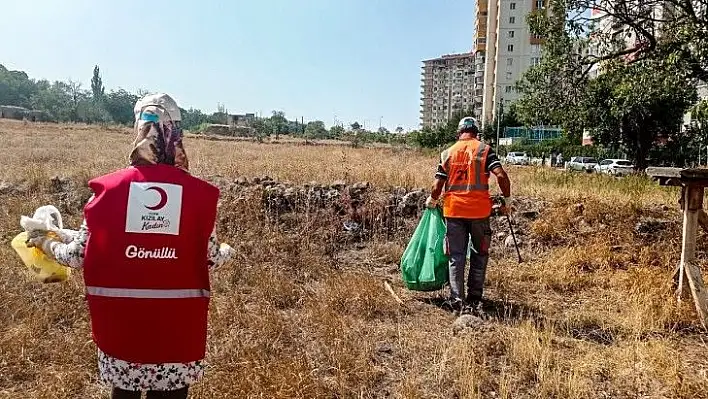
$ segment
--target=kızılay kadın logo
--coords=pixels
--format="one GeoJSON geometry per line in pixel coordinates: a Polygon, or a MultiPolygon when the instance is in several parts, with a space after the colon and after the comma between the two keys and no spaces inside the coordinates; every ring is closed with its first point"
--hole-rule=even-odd
{"type": "Polygon", "coordinates": [[[168,196],[166,191],[162,188],[155,186],[151,186],[144,190],[149,191],[151,190],[157,192],[160,197],[160,201],[155,205],[153,206],[143,205],[148,209],[152,211],[158,211],[165,207],[168,201],[168,196]]]}
{"type": "Polygon", "coordinates": [[[149,233],[179,235],[180,216],[182,205],[182,187],[178,185],[154,182],[132,182],[128,198],[126,221],[126,232],[135,233],[149,233]]]}

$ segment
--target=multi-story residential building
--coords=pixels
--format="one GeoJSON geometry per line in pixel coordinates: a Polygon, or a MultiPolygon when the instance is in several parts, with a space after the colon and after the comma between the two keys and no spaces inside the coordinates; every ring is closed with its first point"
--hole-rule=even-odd
{"type": "Polygon", "coordinates": [[[455,112],[472,109],[474,102],[474,53],[448,54],[438,58],[423,61],[422,74],[421,125],[431,127],[441,124],[447,123],[455,112]]]}
{"type": "Polygon", "coordinates": [[[484,98],[484,79],[485,73],[486,51],[488,12],[488,0],[476,0],[476,13],[473,51],[475,55],[475,65],[474,109],[474,113],[476,118],[480,119],[482,112],[482,106],[484,98]]]}
{"type": "Polygon", "coordinates": [[[536,10],[545,8],[546,0],[479,0],[476,11],[475,54],[477,62],[476,68],[475,93],[481,95],[477,112],[483,124],[494,120],[502,105],[507,106],[520,97],[514,86],[529,68],[540,63],[542,38],[533,36],[527,23],[527,16],[536,10]]]}
{"type": "Polygon", "coordinates": [[[544,9],[546,0],[479,0],[477,6],[477,22],[475,32],[475,53],[477,61],[477,71],[475,93],[481,94],[477,112],[483,124],[494,120],[503,105],[507,106],[518,99],[520,95],[514,87],[529,67],[541,63],[541,38],[533,36],[526,21],[529,14],[539,9],[544,9]]]}

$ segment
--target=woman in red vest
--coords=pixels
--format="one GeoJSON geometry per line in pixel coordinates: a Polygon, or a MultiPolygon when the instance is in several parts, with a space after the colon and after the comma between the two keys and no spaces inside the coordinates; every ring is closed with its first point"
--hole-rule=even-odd
{"type": "Polygon", "coordinates": [[[187,156],[183,148],[180,109],[169,95],[159,94],[144,97],[135,106],[137,136],[130,157],[130,167],[88,182],[94,194],[84,209],[84,222],[79,231],[74,232],[72,241],[64,243],[43,238],[33,238],[28,245],[40,247],[62,264],[75,268],[83,268],[93,336],[98,348],[100,379],[112,387],[112,399],[140,398],[143,391],[147,391],[147,398],[187,398],[188,387],[204,375],[207,328],[207,315],[210,292],[209,269],[228,260],[234,250],[224,244],[220,246],[214,233],[219,189],[189,174],[187,156]]]}

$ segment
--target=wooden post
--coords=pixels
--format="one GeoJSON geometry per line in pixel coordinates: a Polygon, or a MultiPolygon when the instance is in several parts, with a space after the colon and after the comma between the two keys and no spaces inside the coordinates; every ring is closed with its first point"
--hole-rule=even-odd
{"type": "Polygon", "coordinates": [[[684,280],[686,264],[695,260],[695,252],[696,230],[697,215],[695,211],[690,211],[687,205],[690,201],[689,196],[689,189],[686,187],[682,187],[683,217],[682,246],[681,258],[678,273],[678,301],[680,302],[684,287],[684,280]]]}
{"type": "Polygon", "coordinates": [[[696,262],[695,252],[696,248],[696,237],[698,221],[698,210],[702,209],[703,202],[704,188],[699,186],[688,185],[684,190],[684,215],[683,236],[681,260],[679,275],[679,293],[683,292],[684,277],[688,280],[688,284],[690,288],[699,317],[704,328],[708,328],[708,302],[706,298],[706,291],[699,267],[696,262]]]}
{"type": "Polygon", "coordinates": [[[664,186],[677,186],[682,187],[681,198],[679,202],[683,211],[683,233],[681,259],[680,263],[675,272],[673,278],[678,284],[678,297],[680,302],[683,292],[690,290],[699,317],[704,328],[708,330],[708,297],[699,266],[696,260],[696,238],[697,228],[699,224],[704,228],[708,227],[708,215],[702,210],[704,190],[708,185],[708,169],[653,168],[647,168],[646,173],[664,186]]]}

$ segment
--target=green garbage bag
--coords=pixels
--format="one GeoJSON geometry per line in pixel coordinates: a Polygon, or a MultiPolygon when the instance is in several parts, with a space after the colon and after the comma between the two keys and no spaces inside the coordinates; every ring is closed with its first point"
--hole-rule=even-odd
{"type": "Polygon", "coordinates": [[[444,250],[444,241],[446,228],[440,208],[434,209],[426,209],[402,257],[401,262],[402,277],[408,288],[415,291],[432,291],[441,289],[449,281],[448,258],[444,250]]]}

